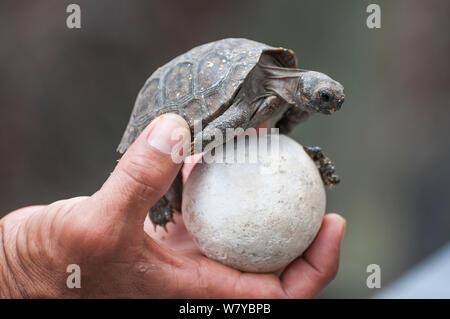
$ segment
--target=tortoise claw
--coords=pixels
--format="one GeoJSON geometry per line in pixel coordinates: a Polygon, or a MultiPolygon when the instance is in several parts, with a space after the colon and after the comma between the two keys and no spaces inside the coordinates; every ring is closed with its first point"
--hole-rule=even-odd
{"type": "Polygon", "coordinates": [[[303,147],[308,154],[313,160],[313,161],[317,163],[322,179],[326,187],[331,190],[334,186],[340,182],[339,176],[335,174],[335,167],[331,160],[323,154],[322,148],[315,146],[317,147],[303,147]]]}

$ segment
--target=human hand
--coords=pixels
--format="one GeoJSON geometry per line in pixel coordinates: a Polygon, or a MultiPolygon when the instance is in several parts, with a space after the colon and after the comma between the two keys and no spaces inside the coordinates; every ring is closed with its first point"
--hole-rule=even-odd
{"type": "Polygon", "coordinates": [[[169,188],[181,165],[173,162],[170,155],[172,146],[190,140],[190,135],[186,122],[180,116],[168,115],[155,119],[144,131],[123,156],[113,172],[99,191],[91,196],[58,201],[46,206],[35,206],[19,209],[0,219],[0,296],[5,297],[47,297],[62,298],[66,297],[179,298],[292,298],[313,297],[335,277],[338,267],[340,245],[346,224],[343,218],[335,214],[326,215],[318,235],[305,253],[290,264],[280,275],[244,273],[209,259],[202,255],[189,237],[180,217],[175,217],[177,224],[169,224],[167,235],[159,229],[155,233],[146,218],[149,209],[169,188]],[[68,288],[66,282],[68,275],[66,269],[69,264],[78,264],[81,270],[81,288],[68,288]],[[170,138],[175,129],[182,130],[182,141],[176,141],[170,138]]]}

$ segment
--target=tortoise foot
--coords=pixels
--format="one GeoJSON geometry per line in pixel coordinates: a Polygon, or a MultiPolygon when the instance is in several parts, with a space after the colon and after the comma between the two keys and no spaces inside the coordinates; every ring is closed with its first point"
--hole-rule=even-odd
{"type": "Polygon", "coordinates": [[[178,211],[172,207],[172,206],[164,195],[149,211],[149,217],[152,222],[154,226],[155,232],[157,226],[162,226],[167,233],[166,223],[170,222],[175,223],[173,216],[174,213],[178,211]]]}
{"type": "Polygon", "coordinates": [[[331,189],[340,182],[339,176],[335,174],[335,167],[331,160],[323,154],[322,148],[318,147],[308,147],[304,146],[305,150],[308,154],[318,165],[319,171],[321,175],[323,181],[326,186],[331,189]]]}

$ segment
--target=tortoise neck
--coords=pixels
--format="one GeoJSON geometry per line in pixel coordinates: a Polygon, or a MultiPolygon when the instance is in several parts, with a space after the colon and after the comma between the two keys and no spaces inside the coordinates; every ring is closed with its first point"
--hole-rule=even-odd
{"type": "Polygon", "coordinates": [[[281,67],[277,66],[269,65],[260,65],[260,68],[263,73],[263,77],[261,77],[265,79],[265,89],[270,92],[272,92],[284,100],[289,104],[293,105],[297,105],[300,103],[297,92],[299,87],[299,83],[302,79],[302,74],[308,71],[302,69],[281,67]]]}

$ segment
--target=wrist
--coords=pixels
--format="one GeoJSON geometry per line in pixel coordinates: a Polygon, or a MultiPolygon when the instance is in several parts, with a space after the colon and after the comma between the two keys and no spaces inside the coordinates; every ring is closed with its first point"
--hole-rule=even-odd
{"type": "Polygon", "coordinates": [[[27,217],[23,218],[16,211],[0,219],[0,294],[1,298],[47,298],[53,295],[47,284],[41,279],[50,277],[42,273],[42,269],[31,262],[29,257],[30,255],[27,245],[19,245],[17,238],[26,238],[26,234],[30,232],[25,228],[27,217]]]}
{"type": "Polygon", "coordinates": [[[23,297],[18,286],[12,269],[10,263],[8,249],[6,246],[5,234],[4,219],[1,219],[0,222],[0,298],[19,298],[23,297]]]}
{"type": "Polygon", "coordinates": [[[25,211],[16,211],[0,219],[0,298],[59,298],[63,297],[74,298],[78,297],[77,292],[68,289],[66,285],[66,269],[65,262],[61,260],[61,254],[56,251],[49,251],[47,246],[44,243],[48,241],[46,238],[42,239],[39,234],[48,232],[40,230],[39,225],[34,224],[36,220],[40,220],[40,218],[33,220],[33,214],[29,214],[25,211]]]}

